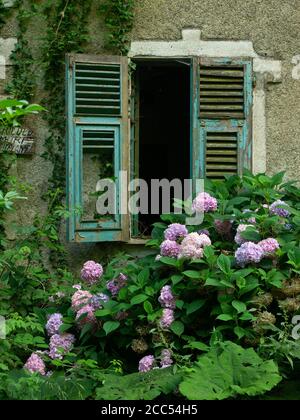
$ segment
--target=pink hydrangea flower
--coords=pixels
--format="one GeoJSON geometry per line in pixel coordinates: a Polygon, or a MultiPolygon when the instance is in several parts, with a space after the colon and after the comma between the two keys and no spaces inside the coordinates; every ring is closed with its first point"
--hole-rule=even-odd
{"type": "Polygon", "coordinates": [[[274,254],[280,247],[280,246],[277,240],[273,238],[269,238],[259,242],[258,244],[262,249],[264,253],[265,256],[269,256],[274,254]]]}
{"type": "Polygon", "coordinates": [[[161,353],[161,363],[160,361],[161,368],[165,368],[170,367],[173,363],[172,356],[170,350],[166,349],[163,349],[161,353]]]}
{"type": "Polygon", "coordinates": [[[168,329],[172,324],[174,321],[174,310],[168,308],[164,308],[163,311],[162,316],[159,322],[160,326],[164,329],[168,329]]]}
{"type": "Polygon", "coordinates": [[[180,252],[178,258],[186,258],[195,259],[202,258],[203,256],[203,247],[211,245],[211,241],[209,237],[207,235],[203,234],[200,235],[196,232],[194,232],[189,234],[182,240],[180,252]]]}
{"type": "Polygon", "coordinates": [[[93,261],[86,261],[81,271],[81,278],[87,282],[88,284],[92,285],[98,282],[103,273],[103,269],[102,265],[93,261]]]}
{"type": "Polygon", "coordinates": [[[82,290],[77,290],[72,297],[72,309],[75,311],[77,311],[84,306],[88,304],[93,296],[90,292],[82,290]]]}
{"type": "Polygon", "coordinates": [[[166,308],[175,309],[176,305],[176,300],[172,292],[171,286],[167,285],[161,289],[159,298],[158,299],[158,300],[162,307],[166,308]]]}
{"type": "Polygon", "coordinates": [[[204,192],[201,192],[193,201],[192,206],[192,210],[196,212],[201,213],[213,212],[217,210],[217,208],[218,204],[216,199],[209,194],[204,192]]]}
{"type": "Polygon", "coordinates": [[[184,237],[188,234],[188,230],[187,230],[186,226],[178,223],[172,223],[174,224],[170,224],[164,233],[164,236],[166,240],[177,241],[179,238],[184,237]]]}
{"type": "Polygon", "coordinates": [[[163,256],[173,257],[177,258],[177,257],[180,252],[180,245],[173,241],[167,239],[161,243],[160,250],[160,254],[163,256]]]}
{"type": "Polygon", "coordinates": [[[139,361],[139,372],[147,372],[153,369],[154,363],[155,363],[155,359],[153,355],[149,355],[144,357],[139,361]]]}
{"type": "Polygon", "coordinates": [[[257,244],[256,244],[252,242],[247,242],[243,244],[236,250],[235,255],[236,261],[239,266],[243,267],[247,264],[252,263],[256,263],[260,262],[263,257],[264,253],[263,249],[257,244]]]}
{"type": "Polygon", "coordinates": [[[26,362],[24,366],[24,368],[30,372],[30,373],[34,373],[37,372],[44,376],[45,374],[46,376],[46,369],[44,361],[41,358],[38,354],[34,353],[33,352],[26,362]]]}
{"type": "Polygon", "coordinates": [[[80,325],[81,326],[82,326],[89,323],[92,324],[96,323],[96,318],[94,314],[94,307],[91,305],[87,305],[78,310],[78,311],[76,315],[76,321],[78,321],[80,325]]]}

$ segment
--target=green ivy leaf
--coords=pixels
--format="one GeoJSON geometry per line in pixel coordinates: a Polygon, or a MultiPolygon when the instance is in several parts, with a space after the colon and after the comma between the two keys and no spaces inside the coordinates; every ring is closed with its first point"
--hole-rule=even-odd
{"type": "Polygon", "coordinates": [[[106,334],[107,335],[116,330],[120,326],[120,322],[116,321],[108,321],[104,323],[103,328],[106,334]]]}

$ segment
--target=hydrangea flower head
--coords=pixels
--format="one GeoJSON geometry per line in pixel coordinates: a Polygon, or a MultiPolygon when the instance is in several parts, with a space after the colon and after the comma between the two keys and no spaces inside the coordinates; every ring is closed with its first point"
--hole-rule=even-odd
{"type": "Polygon", "coordinates": [[[192,259],[201,259],[203,256],[203,248],[198,247],[191,245],[187,244],[183,246],[182,245],[180,252],[180,253],[178,256],[179,259],[183,258],[192,259]]]}
{"type": "Polygon", "coordinates": [[[155,362],[155,359],[153,355],[149,355],[144,357],[139,361],[139,372],[147,372],[151,370],[152,370],[153,367],[155,362]]]}
{"type": "Polygon", "coordinates": [[[201,192],[193,201],[192,206],[192,210],[196,212],[201,213],[213,212],[217,210],[217,208],[218,204],[216,199],[209,194],[205,192],[201,192]]]}
{"type": "Polygon", "coordinates": [[[281,200],[277,200],[271,204],[269,208],[269,211],[271,215],[275,215],[287,218],[290,214],[289,210],[280,206],[288,206],[286,205],[288,204],[281,200]]]}
{"type": "Polygon", "coordinates": [[[62,314],[58,313],[53,313],[55,314],[50,315],[46,324],[46,329],[49,336],[51,336],[55,334],[58,334],[60,326],[63,324],[63,318],[62,314]]]}
{"type": "Polygon", "coordinates": [[[103,273],[103,269],[102,265],[93,261],[87,261],[83,266],[82,270],[81,271],[81,278],[87,282],[88,284],[92,285],[98,282],[103,273]]]}
{"type": "Polygon", "coordinates": [[[69,352],[71,349],[75,341],[75,338],[73,334],[70,334],[66,333],[61,335],[57,334],[53,335],[50,339],[50,341],[49,348],[50,346],[49,356],[53,359],[62,359],[64,354],[69,352]]]}
{"type": "Polygon", "coordinates": [[[110,300],[109,296],[103,293],[99,293],[97,294],[92,296],[91,300],[90,301],[91,306],[95,309],[94,310],[103,308],[103,306],[102,305],[110,300]]]}
{"type": "Polygon", "coordinates": [[[72,308],[74,311],[78,311],[81,308],[89,303],[91,298],[93,297],[91,293],[87,291],[81,290],[77,290],[72,297],[72,308]]]}
{"type": "Polygon", "coordinates": [[[159,322],[162,329],[167,329],[171,326],[174,321],[174,312],[172,309],[166,308],[163,310],[162,316],[159,322]]]}
{"type": "Polygon", "coordinates": [[[236,261],[239,266],[243,267],[247,264],[252,263],[256,263],[260,262],[264,255],[264,251],[263,250],[259,245],[252,242],[247,242],[243,244],[236,250],[235,255],[236,261]]]}
{"type": "Polygon", "coordinates": [[[163,349],[161,353],[161,363],[160,361],[161,368],[165,368],[170,367],[173,363],[172,357],[170,350],[166,349],[163,349]]]}
{"type": "Polygon", "coordinates": [[[37,372],[44,376],[45,374],[46,376],[46,369],[44,361],[41,358],[38,354],[34,353],[33,352],[26,362],[24,366],[24,369],[28,370],[31,373],[33,373],[37,372]]]}
{"type": "Polygon", "coordinates": [[[127,276],[122,273],[120,273],[118,277],[115,279],[109,281],[106,285],[107,289],[109,290],[112,295],[112,296],[116,296],[119,292],[121,288],[123,288],[126,284],[127,280],[127,276]]]}
{"type": "Polygon", "coordinates": [[[170,224],[166,230],[164,232],[164,238],[167,240],[176,241],[181,238],[186,236],[188,233],[188,231],[185,225],[177,223],[172,223],[174,224],[170,224]]]}
{"type": "Polygon", "coordinates": [[[280,246],[277,240],[273,238],[269,238],[259,242],[258,244],[262,249],[264,253],[264,256],[270,256],[274,254],[280,247],[280,246]]]}
{"type": "Polygon", "coordinates": [[[76,321],[78,321],[81,327],[82,326],[86,324],[92,324],[96,323],[96,318],[94,314],[94,308],[92,305],[88,304],[89,305],[86,305],[80,309],[78,311],[76,315],[76,321]]]}
{"type": "Polygon", "coordinates": [[[163,241],[160,246],[160,255],[162,256],[173,257],[177,258],[180,252],[180,246],[177,242],[167,239],[163,241]]]}
{"type": "Polygon", "coordinates": [[[158,300],[162,307],[165,308],[175,309],[176,305],[176,300],[172,293],[171,286],[167,285],[163,287],[160,292],[160,296],[158,300]]]}

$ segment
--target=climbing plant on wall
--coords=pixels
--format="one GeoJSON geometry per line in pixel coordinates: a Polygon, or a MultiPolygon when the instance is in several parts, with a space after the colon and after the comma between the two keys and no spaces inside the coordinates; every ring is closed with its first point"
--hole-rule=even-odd
{"type": "Polygon", "coordinates": [[[129,40],[128,36],[131,31],[133,26],[134,14],[134,10],[135,0],[105,0],[100,6],[99,10],[104,14],[104,21],[107,27],[109,33],[108,36],[108,45],[115,51],[125,56],[128,51],[128,44],[129,40]]]}

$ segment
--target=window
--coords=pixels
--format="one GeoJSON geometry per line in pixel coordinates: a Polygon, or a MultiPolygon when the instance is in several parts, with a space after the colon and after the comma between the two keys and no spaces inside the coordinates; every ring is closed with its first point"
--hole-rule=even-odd
{"type": "MultiPolygon", "coordinates": [[[[70,218],[68,226],[68,239],[75,242],[128,241],[133,237],[141,237],[149,234],[149,228],[158,216],[141,214],[131,217],[127,212],[128,191],[127,186],[131,178],[142,178],[150,184],[151,179],[192,179],[201,178],[222,179],[225,175],[240,174],[245,166],[251,170],[252,64],[251,60],[240,59],[177,58],[167,59],[135,59],[136,69],[132,74],[130,85],[128,73],[128,61],[127,57],[72,55],[67,57],[67,107],[68,119],[67,142],[68,176],[68,202],[70,210],[81,209],[70,218]],[[106,214],[97,212],[97,202],[104,197],[96,188],[100,179],[112,180],[113,205],[106,214]],[[129,86],[131,86],[131,94],[129,99],[129,86]]],[[[149,195],[149,208],[151,199],[149,195]]]]}

